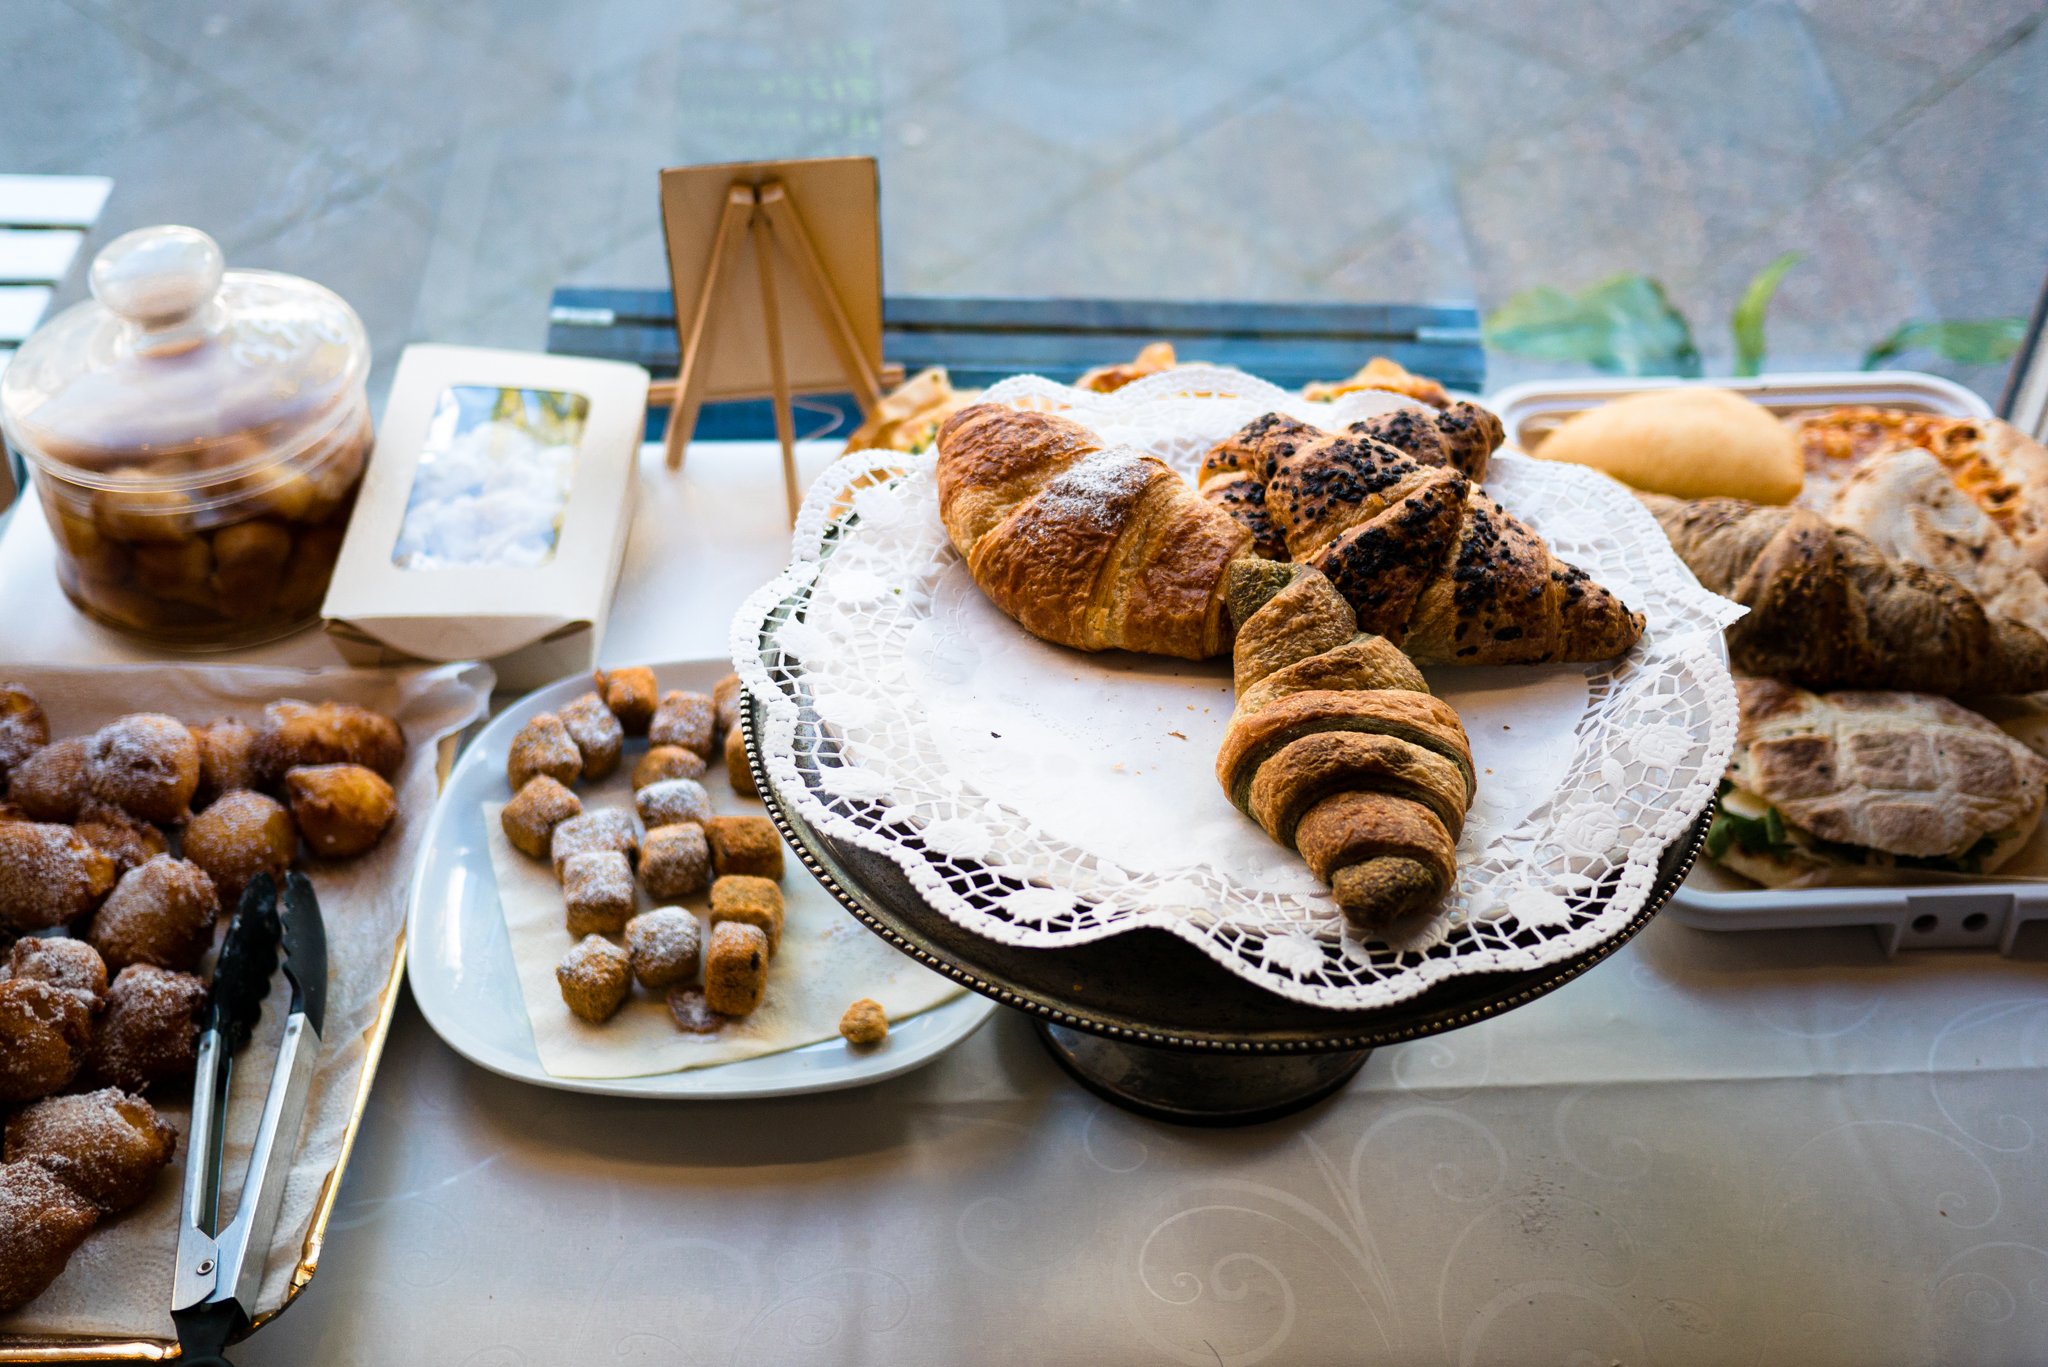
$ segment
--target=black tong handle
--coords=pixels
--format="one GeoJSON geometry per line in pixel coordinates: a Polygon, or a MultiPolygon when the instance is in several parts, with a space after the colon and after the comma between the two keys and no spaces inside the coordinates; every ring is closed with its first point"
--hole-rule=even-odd
{"type": "Polygon", "coordinates": [[[179,1367],[233,1367],[224,1356],[225,1345],[247,1333],[248,1321],[240,1305],[231,1300],[207,1303],[174,1314],[180,1344],[179,1367]]]}

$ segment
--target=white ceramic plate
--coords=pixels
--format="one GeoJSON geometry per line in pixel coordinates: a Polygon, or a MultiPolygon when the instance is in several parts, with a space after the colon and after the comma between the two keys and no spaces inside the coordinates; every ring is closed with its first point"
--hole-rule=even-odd
{"type": "MultiPolygon", "coordinates": [[[[902,1074],[931,1061],[973,1033],[996,1010],[996,1002],[972,992],[893,1025],[883,1046],[856,1054],[836,1038],[789,1051],[701,1069],[641,1077],[610,1079],[563,1078],[545,1072],[538,1059],[495,887],[484,827],[483,804],[503,801],[505,763],[511,739],[532,715],[567,702],[590,688],[589,675],[575,675],[527,695],[500,712],[465,749],[448,778],[432,817],[414,878],[408,916],[409,970],[413,993],[428,1023],[457,1053],[491,1072],[540,1086],[611,1096],[687,1099],[760,1098],[848,1088],[902,1074]]],[[[707,692],[731,667],[722,659],[654,665],[659,686],[707,692]]],[[[629,741],[627,764],[644,742],[629,741]]]]}

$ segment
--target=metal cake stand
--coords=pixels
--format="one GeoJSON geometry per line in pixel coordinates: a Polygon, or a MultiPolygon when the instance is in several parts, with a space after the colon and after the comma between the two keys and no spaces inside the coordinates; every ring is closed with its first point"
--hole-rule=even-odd
{"type": "Polygon", "coordinates": [[[1194,1125],[1242,1125],[1279,1117],[1319,1101],[1349,1082],[1374,1048],[1454,1029],[1512,1010],[1564,985],[1605,959],[1641,929],[1683,881],[1700,853],[1712,807],[1665,851],[1644,908],[1606,940],[1569,959],[1525,972],[1475,974],[1448,979],[1409,1001],[1370,1010],[1336,1010],[1285,1000],[1233,975],[1192,945],[1164,931],[1145,927],[1074,948],[1024,948],[991,941],[955,923],[927,903],[896,864],[883,855],[817,832],[774,792],[755,744],[761,704],[748,696],[741,721],[754,782],[778,828],[806,868],[841,905],[884,940],[927,967],[1029,1016],[1053,1057],[1082,1085],[1119,1106],[1159,1119],[1194,1125]]]}

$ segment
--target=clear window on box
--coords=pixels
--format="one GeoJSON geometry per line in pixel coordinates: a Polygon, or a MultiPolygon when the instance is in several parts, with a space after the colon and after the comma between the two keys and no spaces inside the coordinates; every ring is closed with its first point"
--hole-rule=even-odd
{"type": "Polygon", "coordinates": [[[548,564],[556,552],[589,409],[588,397],[573,392],[485,386],[455,386],[442,391],[432,416],[392,558],[399,567],[412,570],[483,567],[530,568],[548,564]]]}

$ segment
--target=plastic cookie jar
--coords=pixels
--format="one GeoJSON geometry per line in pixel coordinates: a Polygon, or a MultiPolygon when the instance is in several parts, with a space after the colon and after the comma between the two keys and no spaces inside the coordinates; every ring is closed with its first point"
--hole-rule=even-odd
{"type": "Polygon", "coordinates": [[[219,245],[195,228],[164,226],[131,231],[100,250],[90,269],[91,300],[67,309],[30,336],[0,378],[0,434],[30,464],[57,549],[56,575],[74,605],[101,623],[160,645],[192,650],[225,649],[280,637],[317,619],[374,435],[364,383],[370,357],[362,322],[337,294],[296,276],[259,270],[226,271],[219,245]]]}

